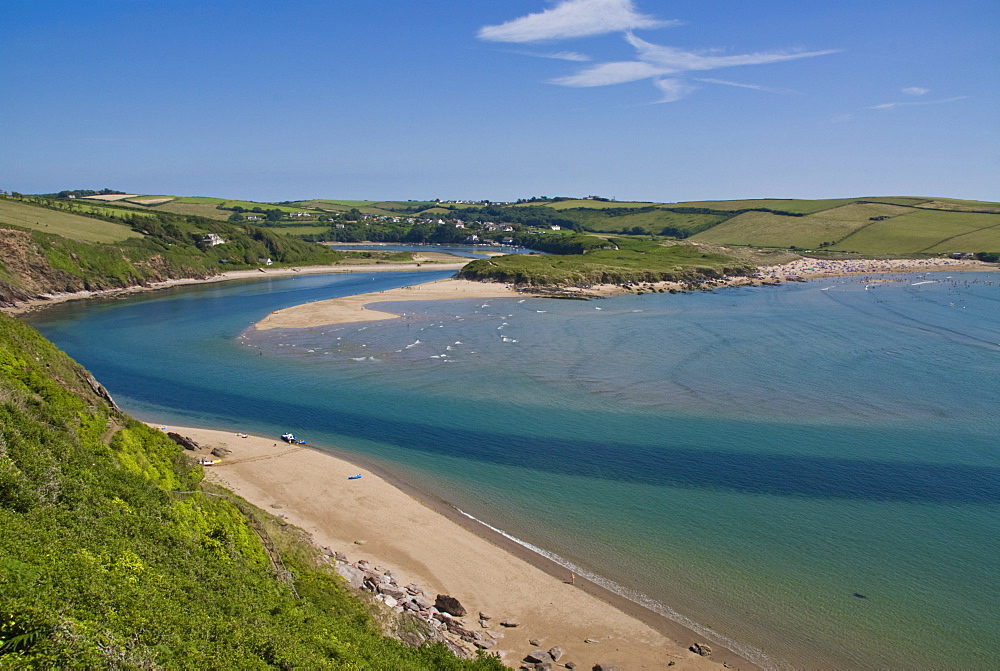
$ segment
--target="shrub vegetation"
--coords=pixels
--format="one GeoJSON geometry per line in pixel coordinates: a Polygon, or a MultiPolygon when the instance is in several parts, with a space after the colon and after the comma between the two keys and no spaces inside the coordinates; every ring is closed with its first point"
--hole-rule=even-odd
{"type": "Polygon", "coordinates": [[[244,669],[267,668],[408,669],[503,668],[494,657],[465,662],[454,657],[441,645],[410,648],[381,634],[372,610],[346,589],[344,583],[299,536],[231,494],[203,484],[201,467],[187,463],[180,448],[159,432],[115,410],[88,374],[34,330],[0,313],[0,481],[0,668],[189,668],[244,669]]]}

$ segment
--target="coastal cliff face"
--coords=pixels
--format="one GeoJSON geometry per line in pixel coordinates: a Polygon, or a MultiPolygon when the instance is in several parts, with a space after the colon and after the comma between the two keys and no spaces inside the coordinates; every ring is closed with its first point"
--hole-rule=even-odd
{"type": "Polygon", "coordinates": [[[30,233],[14,229],[0,228],[0,294],[0,306],[9,307],[44,293],[61,290],[57,287],[69,285],[68,274],[59,272],[52,268],[32,243],[30,233]]]}
{"type": "Polygon", "coordinates": [[[209,277],[208,271],[185,267],[173,267],[160,255],[155,254],[132,259],[123,247],[113,250],[28,231],[0,227],[0,307],[13,307],[22,302],[53,294],[128,288],[181,277],[209,277]]]}

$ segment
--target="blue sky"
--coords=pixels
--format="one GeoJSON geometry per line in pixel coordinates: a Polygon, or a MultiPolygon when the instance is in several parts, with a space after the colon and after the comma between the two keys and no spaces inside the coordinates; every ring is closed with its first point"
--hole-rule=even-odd
{"type": "Polygon", "coordinates": [[[810,198],[916,194],[1000,201],[1000,8],[995,1],[885,0],[878,2],[579,0],[322,1],[7,0],[0,5],[0,189],[34,193],[73,188],[115,188],[144,194],[205,195],[272,201],[320,197],[370,199],[513,199],[538,195],[588,195],[658,201],[776,197],[810,198]]]}

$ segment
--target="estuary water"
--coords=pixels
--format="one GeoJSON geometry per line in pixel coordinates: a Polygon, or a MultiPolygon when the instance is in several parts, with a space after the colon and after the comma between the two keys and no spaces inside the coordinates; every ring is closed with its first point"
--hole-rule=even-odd
{"type": "Polygon", "coordinates": [[[704,293],[628,295],[589,301],[523,298],[401,303],[402,319],[295,330],[247,331],[254,320],[293,304],[441,279],[445,273],[413,272],[299,277],[187,287],[114,301],[65,304],[26,317],[43,333],[93,372],[126,410],[145,420],[273,434],[292,431],[316,445],[364,457],[574,569],[773,668],[985,668],[1000,656],[1000,412],[1000,272],[842,278],[704,293]]]}

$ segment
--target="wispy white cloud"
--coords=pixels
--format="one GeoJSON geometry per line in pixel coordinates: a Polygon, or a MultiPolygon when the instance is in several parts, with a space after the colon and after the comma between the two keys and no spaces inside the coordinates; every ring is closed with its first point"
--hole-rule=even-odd
{"type": "Polygon", "coordinates": [[[901,92],[908,95],[916,96],[920,96],[925,95],[931,91],[927,88],[919,87],[907,87],[902,89],[901,88],[901,92]]]}
{"type": "MultiPolygon", "coordinates": [[[[663,94],[660,102],[672,102],[680,99],[698,87],[685,83],[683,75],[690,72],[702,72],[731,67],[768,64],[834,54],[835,50],[811,51],[771,51],[729,55],[717,50],[692,51],[650,43],[635,36],[632,29],[678,25],[679,21],[663,21],[638,12],[632,0],[561,0],[554,7],[497,25],[483,27],[478,36],[485,40],[523,43],[622,32],[626,41],[637,51],[635,60],[606,62],[588,66],[574,73],[552,79],[549,83],[570,87],[598,87],[650,79],[663,94]]],[[[738,83],[720,79],[701,79],[705,82],[772,92],[785,92],[762,86],[738,83]]],[[[587,61],[592,60],[576,52],[558,52],[540,56],[572,61],[587,61]]]]}
{"type": "Polygon", "coordinates": [[[710,78],[695,78],[696,81],[721,85],[750,89],[764,92],[775,93],[795,93],[787,89],[781,89],[751,84],[742,83],[725,80],[710,78]]]}
{"type": "Polygon", "coordinates": [[[566,51],[542,53],[527,51],[519,51],[511,50],[507,52],[525,56],[529,56],[541,58],[561,60],[575,62],[588,62],[594,59],[584,54],[573,51],[566,51]]]}
{"type": "Polygon", "coordinates": [[[663,103],[675,102],[686,96],[697,88],[679,79],[661,78],[654,80],[654,84],[663,94],[660,100],[656,102],[663,103]]]}
{"type": "Polygon", "coordinates": [[[937,100],[923,101],[918,101],[896,102],[885,103],[869,107],[868,109],[877,110],[889,110],[897,107],[912,106],[934,105],[938,104],[949,103],[966,99],[970,96],[957,96],[949,98],[937,100]]]}
{"type": "MultiPolygon", "coordinates": [[[[837,53],[832,50],[808,52],[763,52],[734,55],[721,55],[716,52],[697,53],[676,48],[654,45],[627,32],[625,40],[636,49],[638,60],[603,63],[588,67],[574,74],[552,79],[551,83],[564,86],[581,87],[595,87],[651,79],[662,89],[659,81],[679,81],[678,76],[688,72],[707,71],[729,67],[766,64],[837,53]]],[[[707,82],[773,92],[780,92],[766,87],[715,79],[702,79],[707,82]]],[[[674,89],[689,92],[696,88],[688,86],[674,89]]],[[[684,95],[674,95],[670,101],[678,100],[684,95]]]]}
{"type": "Polygon", "coordinates": [[[708,52],[696,53],[675,48],[656,45],[645,41],[628,32],[625,39],[637,50],[640,60],[659,66],[664,70],[662,74],[711,70],[728,67],[765,64],[831,54],[837,51],[831,50],[808,52],[763,52],[726,56],[708,52]]]}
{"type": "Polygon", "coordinates": [[[477,36],[482,40],[517,43],[523,43],[597,35],[642,28],[653,28],[680,23],[673,21],[662,21],[636,11],[632,0],[563,0],[556,6],[538,13],[534,13],[500,24],[481,28],[477,36]]]}
{"type": "Polygon", "coordinates": [[[624,83],[657,77],[670,73],[651,64],[639,61],[626,61],[605,63],[586,68],[575,74],[553,79],[551,83],[564,86],[579,87],[593,87],[624,83]]]}

